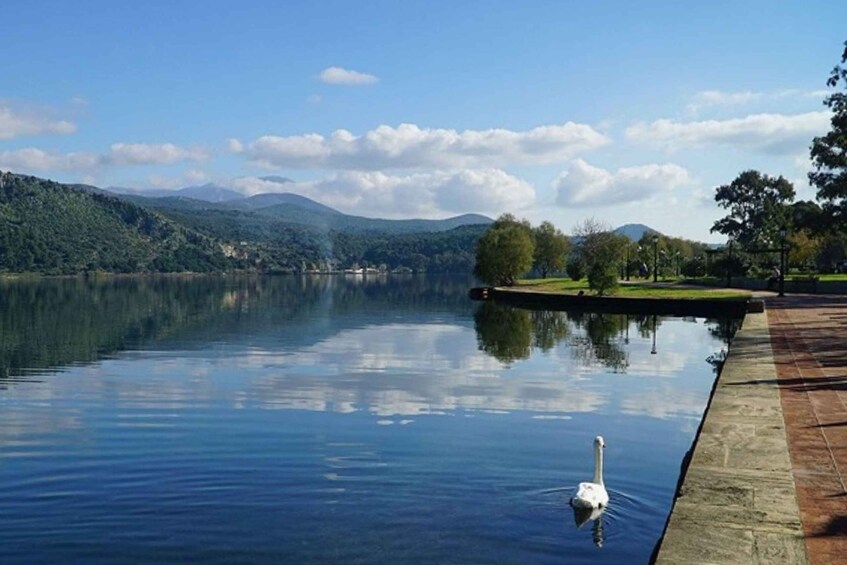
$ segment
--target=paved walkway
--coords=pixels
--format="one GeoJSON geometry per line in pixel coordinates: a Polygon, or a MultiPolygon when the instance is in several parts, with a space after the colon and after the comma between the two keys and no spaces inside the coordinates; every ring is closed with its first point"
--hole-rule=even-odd
{"type": "Polygon", "coordinates": [[[847,296],[807,296],[768,297],[766,303],[777,376],[792,468],[809,561],[813,565],[847,563],[847,429],[847,296]]]}
{"type": "Polygon", "coordinates": [[[692,457],[676,500],[656,560],[660,564],[733,564],[746,565],[803,564],[807,562],[802,525],[796,497],[766,313],[749,313],[733,340],[728,357],[721,372],[695,444],[692,457]]]}
{"type": "Polygon", "coordinates": [[[765,314],[748,314],[732,345],[730,355],[719,378],[657,558],[657,563],[808,563],[818,565],[847,564],[847,352],[847,296],[792,295],[781,298],[762,292],[768,306],[765,314]]]}

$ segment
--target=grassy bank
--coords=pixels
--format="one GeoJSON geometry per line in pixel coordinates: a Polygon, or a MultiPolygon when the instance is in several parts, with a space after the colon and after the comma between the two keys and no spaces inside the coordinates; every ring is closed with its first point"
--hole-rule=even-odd
{"type": "MultiPolygon", "coordinates": [[[[739,289],[733,289],[698,287],[687,284],[681,284],[674,282],[662,282],[656,283],[640,281],[621,282],[621,284],[612,296],[627,298],[688,299],[692,300],[703,299],[724,299],[729,300],[746,299],[752,294],[748,291],[739,289]]],[[[520,280],[513,288],[526,291],[577,295],[581,291],[586,294],[593,295],[586,280],[576,281],[564,278],[520,280]]]]}

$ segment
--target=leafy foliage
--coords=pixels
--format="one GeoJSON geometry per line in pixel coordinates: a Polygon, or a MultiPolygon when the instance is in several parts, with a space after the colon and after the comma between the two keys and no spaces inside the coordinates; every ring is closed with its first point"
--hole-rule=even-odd
{"type": "Polygon", "coordinates": [[[618,266],[622,258],[624,247],[629,241],[626,237],[612,232],[610,228],[592,219],[588,219],[576,228],[575,232],[579,242],[577,246],[578,253],[586,268],[589,286],[593,290],[600,295],[615,291],[618,285],[618,266]]]}
{"type": "Polygon", "coordinates": [[[719,186],[716,190],[715,200],[721,207],[731,211],[728,215],[714,223],[710,231],[720,233],[738,241],[741,246],[746,248],[765,247],[778,244],[780,239],[778,233],[781,227],[789,225],[790,219],[790,209],[788,205],[794,198],[795,192],[791,183],[783,177],[774,178],[754,170],[743,171],[728,185],[719,186]]]}
{"type": "Polygon", "coordinates": [[[842,232],[847,232],[847,41],[841,59],[841,64],[834,67],[827,82],[828,87],[835,88],[841,83],[845,91],[833,93],[824,100],[824,104],[832,110],[831,129],[826,135],[814,138],[810,154],[815,171],[809,173],[810,183],[818,189],[817,198],[824,202],[823,207],[830,224],[833,228],[842,232]]]}
{"type": "Polygon", "coordinates": [[[708,275],[722,278],[727,276],[736,277],[746,276],[750,270],[750,259],[744,254],[736,251],[732,255],[726,254],[719,256],[710,263],[707,273],[708,275]]]}
{"type": "Polygon", "coordinates": [[[520,276],[529,271],[532,266],[535,247],[531,228],[527,222],[519,222],[508,213],[499,218],[482,236],[477,243],[474,273],[479,279],[489,284],[503,285],[512,286],[520,276]]]}
{"type": "Polygon", "coordinates": [[[545,221],[534,230],[535,245],[534,266],[540,273],[542,278],[546,278],[549,273],[562,270],[565,264],[565,260],[570,248],[570,243],[567,237],[550,222],[545,221]]]}
{"type": "Polygon", "coordinates": [[[575,281],[582,280],[585,276],[585,266],[581,258],[577,256],[573,256],[568,259],[566,266],[566,273],[571,280],[575,281]]]}

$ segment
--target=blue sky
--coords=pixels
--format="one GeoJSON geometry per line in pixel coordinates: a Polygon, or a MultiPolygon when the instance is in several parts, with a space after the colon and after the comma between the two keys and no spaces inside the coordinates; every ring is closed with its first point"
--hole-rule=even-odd
{"type": "Polygon", "coordinates": [[[385,217],[445,217],[471,211],[496,216],[507,211],[536,223],[548,220],[567,233],[590,216],[614,226],[631,222],[645,223],[665,233],[706,241],[722,241],[708,229],[723,213],[713,202],[714,189],[749,167],[793,180],[801,199],[814,196],[805,179],[811,138],[828,130],[825,82],[847,39],[847,2],[438,2],[30,2],[4,2],[4,37],[0,44],[0,168],[64,181],[141,188],[173,188],[213,182],[245,192],[295,191],[348,213],[385,217]],[[268,174],[295,179],[295,185],[261,181],[268,174]]]}

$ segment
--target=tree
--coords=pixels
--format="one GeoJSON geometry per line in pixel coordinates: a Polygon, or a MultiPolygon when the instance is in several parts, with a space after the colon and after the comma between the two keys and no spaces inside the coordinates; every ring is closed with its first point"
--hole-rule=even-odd
{"type": "Polygon", "coordinates": [[[834,67],[827,82],[828,87],[835,88],[842,82],[845,88],[845,92],[835,92],[824,100],[824,104],[832,110],[831,129],[826,135],[814,138],[810,152],[813,166],[815,170],[808,175],[810,183],[818,189],[817,198],[823,202],[823,210],[831,226],[842,233],[847,232],[847,64],[847,40],[840,64],[834,67]]]}
{"type": "Polygon", "coordinates": [[[587,219],[575,229],[575,234],[578,241],[578,253],[586,268],[589,288],[601,295],[614,290],[618,284],[618,267],[622,258],[622,253],[628,238],[613,233],[609,227],[593,219],[587,219]]]}
{"type": "Polygon", "coordinates": [[[727,209],[731,212],[722,219],[716,221],[710,231],[720,233],[737,241],[743,248],[763,247],[778,244],[780,240],[779,229],[790,224],[790,209],[787,204],[794,200],[795,191],[792,184],[782,176],[774,178],[754,170],[743,171],[731,184],[717,187],[715,197],[716,202],[723,208],[727,209]]]}
{"type": "Polygon", "coordinates": [[[549,272],[562,270],[565,265],[565,260],[569,251],[570,243],[567,237],[559,230],[554,227],[552,223],[546,221],[534,230],[535,243],[534,266],[541,274],[542,278],[546,278],[549,272]]]}
{"type": "Polygon", "coordinates": [[[575,281],[581,280],[585,275],[585,267],[580,257],[576,253],[568,259],[565,269],[568,277],[575,281]]]}
{"type": "Polygon", "coordinates": [[[535,248],[530,225],[526,222],[518,222],[511,214],[506,214],[497,219],[479,240],[476,249],[476,263],[474,269],[474,273],[479,279],[488,284],[510,286],[514,284],[519,277],[531,269],[535,248]]]}
{"type": "Polygon", "coordinates": [[[822,240],[811,238],[808,231],[804,229],[794,231],[789,238],[789,243],[788,263],[805,267],[813,264],[818,256],[822,244],[822,240]]]}
{"type": "Polygon", "coordinates": [[[835,264],[847,257],[847,235],[836,232],[823,236],[816,260],[818,269],[824,272],[831,272],[835,264]]]}
{"type": "Polygon", "coordinates": [[[821,235],[829,232],[822,225],[822,211],[820,206],[816,203],[812,201],[805,201],[801,200],[794,203],[791,208],[792,226],[796,231],[806,230],[815,235],[821,235]]]}

